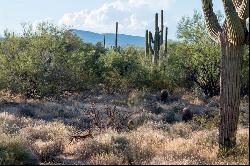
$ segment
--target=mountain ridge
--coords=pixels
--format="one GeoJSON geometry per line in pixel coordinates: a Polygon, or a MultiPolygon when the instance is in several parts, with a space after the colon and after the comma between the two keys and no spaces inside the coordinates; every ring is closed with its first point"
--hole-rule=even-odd
{"type": "MultiPolygon", "coordinates": [[[[104,36],[105,34],[106,45],[107,47],[114,46],[115,40],[115,34],[113,33],[99,33],[88,31],[82,30],[73,29],[69,30],[71,31],[83,40],[83,41],[95,44],[98,42],[103,42],[104,36]]],[[[144,47],[145,39],[144,37],[131,35],[123,34],[118,34],[118,45],[122,46],[123,47],[129,45],[133,45],[141,47],[144,47]]]]}

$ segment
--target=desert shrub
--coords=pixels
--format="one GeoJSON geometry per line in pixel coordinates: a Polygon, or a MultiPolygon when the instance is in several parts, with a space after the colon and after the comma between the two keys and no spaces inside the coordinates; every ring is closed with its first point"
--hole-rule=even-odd
{"type": "Polygon", "coordinates": [[[8,134],[17,134],[19,131],[21,129],[31,123],[32,123],[32,120],[23,118],[19,118],[12,114],[5,112],[1,113],[0,114],[0,124],[1,128],[0,126],[2,132],[8,134]]]}
{"type": "MultiPolygon", "coordinates": [[[[197,86],[202,89],[204,94],[211,97],[219,94],[219,78],[220,72],[219,74],[220,54],[220,46],[210,39],[208,34],[205,30],[205,26],[202,15],[199,12],[195,11],[193,17],[183,17],[179,23],[177,33],[177,37],[184,43],[177,46],[176,52],[177,56],[179,55],[183,58],[181,64],[182,62],[185,75],[185,80],[190,83],[188,88],[193,88],[191,87],[197,86]]],[[[220,19],[222,16],[218,14],[220,19]]]]}
{"type": "Polygon", "coordinates": [[[155,115],[151,113],[145,111],[140,113],[139,113],[132,116],[130,118],[128,122],[128,129],[131,130],[137,129],[139,127],[147,123],[148,122],[153,121],[157,121],[158,119],[159,118],[155,115]]]}
{"type": "Polygon", "coordinates": [[[164,120],[163,118],[164,122],[169,123],[170,123],[170,124],[175,122],[175,113],[173,112],[168,112],[170,113],[165,113],[164,120]]]}
{"type": "Polygon", "coordinates": [[[105,143],[101,143],[96,141],[90,141],[82,145],[81,146],[78,151],[78,153],[82,159],[87,160],[91,158],[93,156],[103,154],[115,153],[115,149],[116,150],[112,144],[105,143]]]}
{"type": "Polygon", "coordinates": [[[170,129],[169,132],[171,136],[176,137],[176,136],[179,137],[188,138],[191,134],[193,130],[192,126],[188,124],[182,123],[175,123],[177,124],[173,124],[170,129]]]}
{"type": "Polygon", "coordinates": [[[20,109],[19,109],[17,114],[20,116],[29,117],[33,118],[34,116],[35,118],[35,111],[30,109],[24,108],[20,109]]]}
{"type": "Polygon", "coordinates": [[[25,142],[38,157],[42,162],[51,162],[56,161],[57,157],[58,156],[63,153],[65,141],[66,143],[69,138],[69,134],[71,130],[74,130],[70,127],[68,127],[63,124],[58,122],[54,122],[48,123],[46,124],[42,122],[42,123],[29,126],[23,128],[19,131],[21,139],[25,142]]]}
{"type": "Polygon", "coordinates": [[[26,147],[23,144],[18,138],[1,133],[0,136],[0,165],[26,165],[37,164],[37,161],[34,159],[32,154],[30,150],[26,147]]]}
{"type": "Polygon", "coordinates": [[[160,114],[165,112],[165,109],[160,106],[157,106],[152,109],[151,110],[152,113],[156,114],[160,114]]]}
{"type": "MultiPolygon", "coordinates": [[[[219,86],[220,46],[212,41],[205,30],[204,20],[200,13],[195,12],[193,17],[183,17],[178,26],[177,35],[178,41],[169,41],[168,52],[168,56],[160,60],[160,65],[154,65],[151,61],[151,56],[145,56],[143,48],[139,48],[134,46],[129,46],[118,50],[112,49],[105,49],[100,42],[95,45],[84,42],[69,30],[57,27],[51,24],[42,23],[35,29],[30,26],[24,26],[23,33],[18,36],[12,33],[6,31],[4,38],[0,40],[0,89],[8,89],[15,93],[22,93],[29,97],[44,97],[57,95],[61,94],[65,91],[81,91],[91,88],[100,83],[104,83],[107,90],[111,92],[118,91],[123,91],[127,92],[131,89],[150,90],[157,90],[166,89],[170,91],[180,88],[186,88],[190,90],[200,89],[205,95],[211,97],[219,94],[219,86]]],[[[247,95],[249,91],[249,61],[248,50],[246,49],[243,59],[242,81],[241,94],[247,95]]]]}
{"type": "MultiPolygon", "coordinates": [[[[205,22],[200,12],[195,11],[192,17],[184,16],[179,23],[177,29],[177,37],[180,42],[175,44],[173,49],[170,47],[171,56],[170,59],[170,64],[175,66],[171,67],[175,72],[174,72],[177,77],[182,78],[180,86],[185,87],[190,89],[194,89],[197,87],[202,90],[202,91],[206,96],[211,97],[215,96],[219,94],[220,62],[221,53],[220,49],[220,45],[216,44],[209,36],[206,30],[205,26],[205,22]]],[[[248,55],[249,51],[246,47],[243,59],[243,66],[242,75],[241,94],[244,95],[248,94],[249,90],[249,57],[248,55]]],[[[222,21],[223,17],[219,11],[217,14],[219,20],[222,21]]]]}
{"type": "Polygon", "coordinates": [[[100,69],[102,72],[102,77],[104,81],[104,83],[111,87],[118,88],[123,88],[136,86],[137,82],[141,81],[138,76],[138,79],[134,79],[134,75],[135,77],[143,70],[141,67],[141,63],[138,58],[139,58],[139,54],[134,54],[132,55],[126,51],[121,52],[123,53],[117,52],[113,51],[115,50],[109,50],[106,55],[102,55],[99,60],[100,69]]]}
{"type": "Polygon", "coordinates": [[[142,105],[145,99],[145,94],[141,91],[138,90],[134,90],[132,91],[128,94],[127,105],[130,107],[136,107],[142,105]]]}
{"type": "Polygon", "coordinates": [[[109,153],[110,154],[103,153],[105,154],[98,154],[94,156],[93,156],[88,160],[87,165],[127,165],[127,163],[124,163],[123,158],[119,156],[115,155],[117,154],[109,153]]]}
{"type": "Polygon", "coordinates": [[[242,71],[241,78],[241,95],[243,96],[248,95],[249,97],[249,46],[246,46],[245,51],[243,57],[242,71]]]}
{"type": "Polygon", "coordinates": [[[219,113],[215,111],[211,111],[211,113],[206,113],[202,115],[194,115],[194,116],[191,122],[190,123],[194,128],[201,129],[201,130],[208,129],[213,129],[218,127],[219,125],[219,113]]]}
{"type": "Polygon", "coordinates": [[[21,36],[17,36],[14,34],[6,32],[5,37],[1,42],[0,47],[0,60],[1,70],[0,78],[4,86],[3,88],[7,88],[15,93],[22,93],[29,97],[54,95],[66,90],[77,90],[85,88],[88,84],[88,80],[94,80],[92,79],[88,79],[91,74],[91,70],[85,70],[85,68],[89,58],[95,54],[94,46],[82,42],[81,40],[68,30],[62,29],[50,24],[42,23],[34,30],[30,27],[26,26],[24,28],[24,32],[21,36]]]}
{"type": "Polygon", "coordinates": [[[179,106],[174,106],[174,107],[168,110],[165,110],[163,114],[163,120],[166,124],[167,123],[173,124],[173,123],[181,121],[181,114],[179,113],[180,109],[179,106]]]}
{"type": "Polygon", "coordinates": [[[68,134],[70,133],[71,127],[68,127],[61,123],[57,122],[50,122],[52,123],[43,124],[39,124],[32,126],[28,126],[24,128],[23,128],[19,131],[21,138],[29,144],[33,144],[35,141],[40,140],[44,141],[45,142],[51,141],[63,138],[67,138],[68,134]]]}
{"type": "Polygon", "coordinates": [[[114,143],[116,148],[117,148],[119,154],[121,154],[125,161],[125,163],[131,164],[132,165],[136,165],[146,163],[146,161],[150,158],[151,158],[152,153],[147,149],[142,149],[135,144],[130,140],[125,137],[115,137],[117,138],[113,138],[112,142],[114,143]]]}
{"type": "Polygon", "coordinates": [[[223,149],[219,151],[218,156],[217,164],[226,165],[231,164],[240,165],[244,164],[245,165],[249,164],[249,131],[240,130],[237,134],[237,144],[235,148],[228,150],[223,149]]]}
{"type": "Polygon", "coordinates": [[[34,142],[31,147],[32,147],[33,152],[38,156],[39,160],[43,162],[47,162],[56,161],[56,157],[63,153],[64,147],[64,146],[63,142],[59,140],[53,141],[46,141],[46,142],[39,140],[38,140],[34,142]]]}

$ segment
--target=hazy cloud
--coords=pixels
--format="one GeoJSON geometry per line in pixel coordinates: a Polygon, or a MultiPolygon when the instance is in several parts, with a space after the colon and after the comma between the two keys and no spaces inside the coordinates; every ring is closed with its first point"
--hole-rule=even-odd
{"type": "Polygon", "coordinates": [[[153,28],[154,13],[158,11],[159,13],[161,9],[166,10],[171,4],[175,0],[163,0],[159,1],[153,0],[115,0],[110,3],[105,3],[98,8],[91,10],[86,10],[78,11],[71,13],[65,13],[59,21],[59,24],[63,24],[75,28],[97,32],[101,33],[110,32],[115,32],[115,22],[118,21],[119,23],[119,32],[124,33],[135,35],[144,35],[145,28],[153,28]]]}

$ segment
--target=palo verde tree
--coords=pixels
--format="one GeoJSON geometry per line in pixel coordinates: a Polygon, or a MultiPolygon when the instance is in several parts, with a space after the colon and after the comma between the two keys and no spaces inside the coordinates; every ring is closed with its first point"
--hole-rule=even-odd
{"type": "Polygon", "coordinates": [[[244,49],[245,45],[249,44],[249,33],[246,26],[246,21],[249,16],[249,0],[222,0],[226,17],[223,26],[220,25],[216,16],[213,10],[213,5],[212,0],[202,0],[202,4],[203,10],[205,16],[205,20],[208,32],[213,39],[221,44],[221,58],[220,99],[220,116],[219,137],[219,141],[220,149],[224,149],[228,150],[236,146],[236,140],[237,126],[239,118],[240,93],[240,89],[242,64],[242,58],[244,53],[244,49]]]}

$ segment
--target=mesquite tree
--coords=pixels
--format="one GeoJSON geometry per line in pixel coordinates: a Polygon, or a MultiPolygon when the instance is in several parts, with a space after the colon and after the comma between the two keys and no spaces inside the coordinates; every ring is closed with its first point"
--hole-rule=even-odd
{"type": "Polygon", "coordinates": [[[220,115],[219,138],[220,149],[229,149],[233,148],[236,144],[236,137],[237,127],[239,116],[240,94],[240,80],[242,64],[242,59],[245,45],[249,43],[249,33],[246,26],[246,21],[249,16],[249,0],[222,0],[224,8],[226,18],[222,27],[220,25],[216,16],[213,11],[213,7],[212,0],[202,0],[202,5],[206,23],[207,29],[213,39],[221,44],[221,72],[220,95],[220,115]]]}

